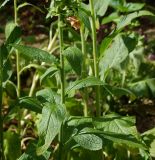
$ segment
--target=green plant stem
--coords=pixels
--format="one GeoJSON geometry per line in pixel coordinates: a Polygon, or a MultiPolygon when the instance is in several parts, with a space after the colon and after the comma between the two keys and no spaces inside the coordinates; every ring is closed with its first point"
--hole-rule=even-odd
{"type": "Polygon", "coordinates": [[[60,53],[60,65],[61,69],[60,67],[61,71],[61,103],[64,104],[65,102],[65,80],[64,67],[64,63],[63,48],[63,25],[62,27],[63,23],[63,22],[61,18],[61,15],[59,15],[58,20],[58,25],[59,39],[60,53]]]}
{"type": "Polygon", "coordinates": [[[20,95],[20,91],[22,89],[20,88],[21,84],[20,77],[20,58],[19,53],[16,49],[16,60],[17,74],[17,95],[19,99],[20,95]]]}
{"type": "Polygon", "coordinates": [[[14,0],[14,21],[16,25],[18,25],[17,20],[17,0],[14,0]]]}
{"type": "Polygon", "coordinates": [[[50,39],[47,51],[51,51],[53,48],[55,42],[58,35],[58,31],[57,30],[53,38],[50,38],[50,39]]]}
{"type": "Polygon", "coordinates": [[[29,97],[32,97],[34,93],[37,83],[39,79],[39,74],[35,73],[33,77],[32,83],[29,94],[29,97]]]}
{"type": "MultiPolygon", "coordinates": [[[[61,17],[61,15],[59,15],[58,18],[58,28],[59,38],[60,54],[60,65],[61,81],[61,103],[64,104],[65,102],[65,78],[64,67],[64,63],[63,48],[63,21],[61,17]]],[[[63,158],[63,146],[62,142],[63,136],[63,123],[61,126],[59,137],[59,160],[62,160],[63,158]]]]}
{"type": "MultiPolygon", "coordinates": [[[[84,78],[88,75],[85,73],[87,73],[86,58],[87,60],[86,46],[84,33],[85,31],[84,25],[82,23],[80,29],[81,39],[81,43],[83,56],[83,60],[82,71],[82,78],[84,78]]],[[[86,87],[84,90],[84,115],[85,117],[88,116],[88,92],[86,87]]]]}
{"type": "MultiPolygon", "coordinates": [[[[21,86],[20,73],[20,56],[18,51],[16,49],[16,63],[17,77],[17,96],[19,99],[20,95],[21,86]]],[[[17,0],[14,0],[14,22],[17,26],[18,24],[17,20],[18,22],[18,15],[17,4],[17,0]]],[[[20,109],[20,107],[17,108],[19,108],[18,111],[19,109],[18,114],[18,134],[20,134],[21,130],[21,123],[20,125],[21,119],[21,114],[22,116],[20,109]]]]}
{"type": "Polygon", "coordinates": [[[3,91],[2,83],[3,81],[3,60],[2,49],[0,52],[1,56],[0,54],[0,153],[1,157],[0,155],[0,160],[4,160],[4,156],[3,143],[3,121],[2,108],[3,104],[2,103],[3,99],[2,101],[3,91]]]}
{"type": "MultiPolygon", "coordinates": [[[[95,77],[98,78],[99,78],[99,72],[98,61],[97,46],[97,41],[96,26],[96,18],[94,8],[94,2],[93,0],[89,0],[91,12],[91,23],[92,33],[93,49],[93,55],[94,65],[94,69],[95,77]]],[[[98,86],[96,86],[95,90],[96,88],[96,115],[99,116],[101,115],[100,100],[100,87],[98,86]]]]}

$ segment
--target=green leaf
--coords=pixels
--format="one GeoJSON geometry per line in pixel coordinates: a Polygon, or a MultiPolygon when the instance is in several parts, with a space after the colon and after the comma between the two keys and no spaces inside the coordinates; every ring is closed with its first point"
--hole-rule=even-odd
{"type": "Polygon", "coordinates": [[[17,134],[13,132],[9,131],[8,131],[4,133],[4,154],[7,160],[17,160],[17,159],[21,154],[21,149],[20,140],[20,136],[17,134]]]}
{"type": "Polygon", "coordinates": [[[37,149],[37,155],[42,155],[49,147],[51,143],[55,137],[59,132],[61,127],[61,125],[66,116],[66,110],[64,106],[60,104],[55,105],[57,104],[45,103],[47,104],[43,107],[42,114],[42,118],[40,124],[39,122],[38,130],[40,139],[40,143],[38,148],[37,149]]]}
{"type": "Polygon", "coordinates": [[[66,51],[65,49],[63,53],[71,66],[75,72],[79,75],[81,75],[82,65],[83,58],[83,54],[82,54],[81,50],[76,47],[70,47],[66,49],[66,51]]]}
{"type": "Polygon", "coordinates": [[[102,24],[106,24],[111,22],[114,21],[114,20],[119,18],[119,16],[117,12],[114,12],[112,13],[106,17],[105,16],[102,20],[102,24]]]}
{"type": "Polygon", "coordinates": [[[34,142],[30,142],[30,144],[28,145],[26,150],[25,153],[21,154],[23,155],[17,160],[49,160],[51,153],[51,151],[47,150],[43,155],[39,156],[37,156],[36,152],[37,144],[36,146],[36,141],[32,141],[34,142]]]}
{"type": "Polygon", "coordinates": [[[16,99],[17,97],[17,88],[15,84],[11,81],[7,80],[4,85],[5,91],[9,97],[13,98],[11,99],[16,99]]]}
{"type": "Polygon", "coordinates": [[[152,129],[147,131],[142,134],[144,142],[148,145],[146,146],[149,146],[149,152],[152,157],[155,157],[155,128],[152,129]]]}
{"type": "Polygon", "coordinates": [[[78,15],[78,16],[80,20],[85,26],[87,29],[88,27],[89,32],[91,29],[91,27],[88,14],[83,10],[79,8],[78,15]]]}
{"type": "Polygon", "coordinates": [[[93,118],[93,123],[95,128],[100,130],[110,132],[122,134],[129,135],[127,134],[136,135],[134,136],[138,135],[138,133],[135,125],[136,121],[135,123],[135,118],[131,117],[126,117],[113,114],[108,115],[104,116],[104,118],[93,118]]]}
{"type": "Polygon", "coordinates": [[[36,60],[42,62],[52,63],[53,61],[55,64],[56,60],[55,56],[54,56],[43,50],[36,48],[28,46],[21,45],[17,44],[9,44],[12,46],[17,49],[20,53],[22,55],[25,57],[30,59],[31,60],[36,60]]]}
{"type": "Polygon", "coordinates": [[[143,16],[154,16],[154,14],[148,11],[144,10],[136,12],[123,16],[120,20],[120,21],[117,25],[117,30],[121,30],[122,29],[126,26],[130,24],[133,19],[143,16]]]}
{"type": "Polygon", "coordinates": [[[141,97],[145,96],[146,97],[154,97],[155,95],[155,78],[151,78],[153,79],[148,79],[132,83],[128,85],[130,89],[133,93],[135,93],[136,96],[141,97]]]}
{"type": "Polygon", "coordinates": [[[137,11],[141,9],[146,5],[143,3],[128,3],[123,7],[125,7],[125,11],[128,12],[129,12],[137,11]]]}
{"type": "Polygon", "coordinates": [[[124,43],[124,42],[121,36],[119,35],[116,37],[115,37],[114,41],[109,48],[105,51],[104,55],[100,60],[99,64],[100,68],[100,74],[102,79],[104,79],[105,73],[108,69],[114,68],[115,69],[119,69],[121,68],[120,65],[127,57],[128,55],[128,50],[124,43]]]}
{"type": "Polygon", "coordinates": [[[87,78],[80,80],[78,80],[72,83],[71,84],[66,90],[66,94],[67,94],[72,91],[75,90],[87,87],[99,85],[104,85],[104,83],[97,78],[93,77],[87,77],[87,78]]]}
{"type": "Polygon", "coordinates": [[[100,50],[100,57],[104,56],[105,51],[110,45],[117,34],[117,33],[114,32],[114,33],[110,35],[103,39],[102,43],[101,41],[100,50]]]}
{"type": "Polygon", "coordinates": [[[106,12],[108,8],[110,1],[111,0],[95,0],[94,3],[94,7],[96,14],[100,16],[104,16],[104,15],[106,12]]]}
{"type": "MultiPolygon", "coordinates": [[[[7,33],[6,36],[7,37],[6,41],[6,45],[17,43],[20,41],[21,35],[21,31],[20,27],[16,26],[11,26],[15,28],[10,28],[9,31],[11,33],[7,33]]],[[[8,30],[7,27],[6,29],[8,30]]]]}
{"type": "Polygon", "coordinates": [[[43,107],[42,106],[39,101],[32,97],[23,97],[19,99],[19,106],[27,109],[33,111],[37,113],[41,113],[43,107]]]}
{"type": "Polygon", "coordinates": [[[3,74],[0,74],[0,76],[3,76],[1,77],[0,77],[2,80],[4,84],[8,79],[9,81],[10,76],[11,78],[12,72],[12,68],[9,58],[8,59],[9,54],[8,49],[7,51],[6,45],[3,44],[0,48],[0,55],[1,65],[0,63],[1,67],[1,71],[0,72],[3,74]]]}
{"type": "Polygon", "coordinates": [[[53,103],[60,104],[60,96],[55,92],[51,90],[53,89],[47,88],[42,90],[41,90],[36,93],[36,95],[37,99],[43,103],[50,102],[48,103],[53,103]]]}
{"type": "Polygon", "coordinates": [[[91,150],[93,151],[102,149],[102,139],[99,137],[93,134],[79,134],[73,137],[73,139],[82,147],[86,149],[91,150]]]}
{"type": "Polygon", "coordinates": [[[57,72],[58,74],[58,69],[55,67],[51,67],[47,69],[44,74],[40,76],[40,82],[42,83],[45,79],[53,77],[57,72]]]}
{"type": "Polygon", "coordinates": [[[12,32],[15,28],[16,27],[18,26],[12,21],[10,21],[6,24],[5,31],[5,36],[7,40],[8,38],[12,32]]]}
{"type": "Polygon", "coordinates": [[[87,126],[92,125],[92,118],[90,117],[76,117],[78,116],[74,117],[72,116],[68,119],[67,124],[69,126],[77,127],[80,126],[87,126]]]}
{"type": "Polygon", "coordinates": [[[131,135],[127,135],[115,133],[112,132],[112,133],[105,132],[102,134],[103,138],[104,138],[114,142],[115,143],[121,144],[125,144],[127,146],[134,148],[139,148],[145,150],[147,150],[147,148],[144,143],[141,142],[141,140],[139,140],[133,136],[131,135]]]}

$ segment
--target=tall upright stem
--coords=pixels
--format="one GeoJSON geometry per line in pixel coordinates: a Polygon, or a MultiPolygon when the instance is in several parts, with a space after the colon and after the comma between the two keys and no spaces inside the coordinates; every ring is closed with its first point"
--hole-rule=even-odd
{"type": "Polygon", "coordinates": [[[0,153],[1,157],[0,155],[0,160],[4,160],[4,156],[3,143],[3,122],[2,107],[2,103],[3,89],[2,85],[3,79],[3,54],[2,56],[3,52],[2,54],[3,50],[2,52],[2,47],[1,45],[0,52],[0,153]]]}
{"type": "Polygon", "coordinates": [[[64,67],[64,63],[63,48],[63,22],[61,16],[62,15],[59,15],[58,20],[58,24],[59,38],[60,52],[60,59],[61,73],[61,102],[62,104],[65,103],[65,82],[64,67]]]}
{"type": "MultiPolygon", "coordinates": [[[[61,79],[61,103],[64,104],[65,102],[65,76],[64,67],[64,63],[63,48],[63,21],[61,15],[59,15],[58,18],[58,26],[59,38],[60,54],[60,63],[61,79]]],[[[64,153],[62,153],[63,147],[62,141],[63,137],[63,125],[61,125],[61,127],[59,137],[59,160],[62,160],[63,158],[62,154],[64,153]]]]}
{"type": "MultiPolygon", "coordinates": [[[[81,42],[83,57],[82,72],[82,78],[84,78],[88,75],[86,74],[87,72],[86,61],[87,55],[86,50],[85,35],[84,37],[85,28],[83,24],[81,24],[80,30],[81,38],[81,42]]],[[[85,117],[88,116],[88,95],[87,88],[85,88],[84,91],[84,115],[85,117]]]]}
{"type": "MultiPolygon", "coordinates": [[[[19,99],[20,95],[21,86],[20,73],[20,56],[18,51],[16,49],[16,63],[17,77],[17,96],[19,99]]],[[[17,4],[17,0],[14,0],[14,22],[17,26],[18,24],[18,15],[17,4]]],[[[21,115],[20,108],[19,106],[18,117],[18,132],[20,135],[21,127],[20,123],[21,119],[21,115]]]]}
{"type": "MultiPolygon", "coordinates": [[[[93,0],[89,0],[91,12],[91,23],[92,33],[93,49],[93,55],[94,65],[94,69],[95,77],[98,78],[99,78],[99,72],[98,61],[97,46],[97,41],[96,26],[96,18],[94,8],[94,2],[93,0]]],[[[96,115],[99,116],[101,115],[100,100],[100,87],[98,86],[96,86],[96,115]]]]}
{"type": "Polygon", "coordinates": [[[18,24],[17,21],[17,0],[14,0],[14,21],[16,25],[18,24]]]}

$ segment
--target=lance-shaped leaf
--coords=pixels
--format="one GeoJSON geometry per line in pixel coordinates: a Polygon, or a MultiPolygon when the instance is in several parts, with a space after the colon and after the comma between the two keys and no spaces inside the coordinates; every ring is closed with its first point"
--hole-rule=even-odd
{"type": "Polygon", "coordinates": [[[39,135],[40,139],[40,143],[38,148],[37,149],[37,155],[42,155],[49,147],[51,143],[57,134],[59,133],[61,126],[62,123],[65,118],[66,114],[66,110],[64,106],[60,104],[56,104],[46,103],[42,111],[42,117],[41,121],[38,126],[39,135]]]}
{"type": "Polygon", "coordinates": [[[34,98],[30,97],[23,97],[19,99],[19,106],[27,109],[33,111],[37,113],[41,113],[43,107],[42,106],[38,100],[34,98]]]}
{"type": "Polygon", "coordinates": [[[36,60],[42,62],[52,63],[53,61],[55,64],[56,60],[55,56],[54,56],[43,50],[36,48],[28,46],[21,45],[17,44],[12,44],[10,45],[17,49],[20,53],[22,55],[27,58],[31,60],[36,60]]]}
{"type": "Polygon", "coordinates": [[[124,43],[124,42],[121,36],[119,34],[114,40],[114,41],[109,48],[105,51],[104,55],[101,59],[99,63],[100,67],[100,74],[102,77],[103,79],[105,72],[109,69],[113,68],[117,69],[120,69],[120,64],[127,58],[128,54],[128,50],[124,43]]]}
{"type": "Polygon", "coordinates": [[[130,147],[135,148],[139,148],[145,150],[147,150],[147,148],[145,144],[140,140],[131,135],[120,134],[116,133],[104,132],[102,135],[104,139],[102,140],[106,139],[115,142],[113,143],[124,144],[130,147]]]}
{"type": "Polygon", "coordinates": [[[120,21],[117,26],[117,30],[121,30],[122,29],[126,26],[130,24],[133,19],[143,16],[154,16],[154,14],[148,11],[144,10],[140,11],[139,11],[123,16],[120,20],[120,21]]]}
{"type": "Polygon", "coordinates": [[[81,75],[82,65],[83,58],[83,54],[82,54],[81,50],[76,47],[70,47],[66,49],[66,51],[65,49],[63,53],[69,63],[74,71],[79,75],[81,75]]]}
{"type": "MultiPolygon", "coordinates": [[[[6,38],[6,43],[7,45],[16,43],[20,41],[21,35],[21,28],[20,27],[15,25],[16,24],[11,23],[13,24],[11,24],[5,28],[7,29],[4,31],[8,33],[4,33],[7,35],[5,35],[7,39],[6,38]]],[[[11,48],[10,45],[9,47],[11,48]]]]}
{"type": "Polygon", "coordinates": [[[78,80],[72,83],[66,90],[66,94],[67,94],[72,91],[75,90],[91,86],[102,85],[104,85],[104,83],[97,78],[95,77],[87,77],[87,78],[80,80],[78,80]]]}
{"type": "Polygon", "coordinates": [[[11,63],[8,57],[9,53],[6,47],[6,45],[2,45],[0,48],[0,61],[1,59],[0,63],[1,61],[0,65],[1,69],[0,70],[1,71],[0,78],[2,78],[2,81],[5,82],[11,77],[12,73],[12,68],[11,63]]]}

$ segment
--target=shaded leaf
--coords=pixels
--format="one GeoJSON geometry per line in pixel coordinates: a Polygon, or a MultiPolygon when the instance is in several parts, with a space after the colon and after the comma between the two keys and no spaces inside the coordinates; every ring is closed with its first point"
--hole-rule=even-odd
{"type": "Polygon", "coordinates": [[[12,26],[14,27],[10,29],[12,30],[8,31],[11,32],[5,36],[7,36],[6,43],[7,45],[12,44],[19,42],[19,41],[21,37],[21,31],[20,27],[16,26],[12,26]]]}
{"type": "Polygon", "coordinates": [[[5,31],[5,36],[7,40],[8,38],[12,32],[15,28],[16,27],[18,26],[12,21],[10,21],[6,24],[5,31]]]}
{"type": "Polygon", "coordinates": [[[7,131],[6,133],[5,131],[4,138],[4,154],[7,160],[17,160],[17,159],[21,154],[20,138],[20,135],[17,134],[13,132],[9,131],[7,131]]]}
{"type": "Polygon", "coordinates": [[[36,153],[36,149],[37,147],[36,142],[30,142],[30,143],[27,147],[27,151],[26,149],[25,153],[23,153],[21,157],[17,159],[20,160],[49,160],[51,153],[51,151],[47,150],[43,155],[39,156],[38,157],[36,153]]]}
{"type": "Polygon", "coordinates": [[[80,17],[80,21],[82,21],[82,22],[85,26],[86,27],[89,29],[90,32],[91,28],[91,27],[88,15],[87,14],[84,10],[80,9],[79,8],[78,15],[79,19],[80,17]]]}
{"type": "Polygon", "coordinates": [[[127,146],[134,148],[139,148],[145,150],[147,150],[147,148],[144,143],[143,144],[141,140],[139,140],[133,136],[131,135],[127,135],[115,133],[111,132],[113,133],[104,132],[103,136],[102,134],[103,138],[104,138],[119,144],[125,144],[127,146]]]}
{"type": "Polygon", "coordinates": [[[73,70],[79,75],[81,75],[82,65],[83,58],[83,54],[82,54],[81,50],[76,47],[70,47],[66,49],[66,51],[65,49],[63,53],[67,59],[73,70]]]}
{"type": "Polygon", "coordinates": [[[43,107],[42,106],[39,101],[32,97],[23,97],[19,99],[19,106],[27,109],[33,111],[37,113],[41,113],[43,107]]]}
{"type": "Polygon", "coordinates": [[[145,96],[146,97],[154,97],[155,95],[155,80],[153,77],[152,79],[148,79],[132,83],[128,85],[130,89],[136,96],[141,97],[145,96]]]}

